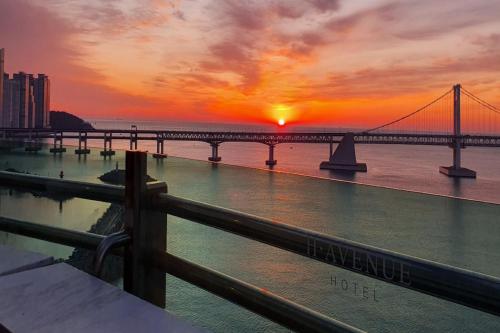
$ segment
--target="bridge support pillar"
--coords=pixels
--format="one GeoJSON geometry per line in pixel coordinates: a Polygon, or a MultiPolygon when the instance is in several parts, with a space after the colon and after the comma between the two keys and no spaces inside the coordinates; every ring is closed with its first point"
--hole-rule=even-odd
{"type": "Polygon", "coordinates": [[[112,156],[115,155],[115,151],[112,150],[112,133],[104,133],[104,150],[100,152],[100,155],[104,157],[112,156]]]}
{"type": "Polygon", "coordinates": [[[137,132],[133,133],[131,131],[130,136],[130,150],[137,150],[137,132]]]}
{"type": "Polygon", "coordinates": [[[157,159],[162,159],[167,158],[167,154],[164,153],[164,139],[160,138],[162,139],[158,138],[156,144],[157,147],[156,152],[152,156],[157,159]]]}
{"type": "Polygon", "coordinates": [[[222,157],[218,156],[218,148],[220,144],[221,143],[215,142],[211,142],[213,143],[210,143],[212,150],[212,154],[208,159],[209,161],[214,162],[220,162],[222,157]]]}
{"type": "Polygon", "coordinates": [[[269,156],[268,160],[265,161],[265,164],[270,167],[272,167],[277,164],[277,160],[274,157],[274,152],[275,144],[268,144],[269,148],[269,156]]]}
{"type": "Polygon", "coordinates": [[[25,151],[28,152],[35,152],[35,153],[41,150],[42,149],[42,145],[37,135],[33,140],[32,133],[30,132],[28,141],[26,142],[25,151]]]}
{"type": "Polygon", "coordinates": [[[333,147],[331,142],[330,145],[330,157],[328,161],[323,161],[320,165],[320,169],[324,169],[340,171],[367,172],[367,165],[364,163],[358,163],[356,159],[354,139],[354,133],[346,133],[337,148],[333,154],[332,153],[333,147]]]}
{"type": "Polygon", "coordinates": [[[62,153],[66,152],[66,148],[63,147],[63,134],[59,132],[59,136],[57,133],[54,133],[54,138],[53,149],[52,147],[49,151],[54,154],[58,153],[62,153]]]}
{"type": "Polygon", "coordinates": [[[25,151],[28,152],[35,152],[35,153],[41,150],[42,149],[42,145],[39,140],[35,140],[37,139],[28,141],[26,146],[25,147],[25,151]]]}
{"type": "Polygon", "coordinates": [[[83,155],[90,154],[90,149],[87,148],[87,133],[85,132],[86,133],[79,132],[79,136],[78,141],[79,139],[78,145],[78,149],[75,149],[75,154],[79,155],[83,155]]]}
{"type": "Polygon", "coordinates": [[[466,147],[465,146],[462,141],[461,128],[461,106],[460,97],[461,87],[459,83],[453,87],[454,95],[454,102],[453,106],[454,116],[454,138],[452,143],[449,147],[453,149],[453,165],[449,167],[445,167],[441,166],[439,169],[440,172],[450,177],[455,177],[476,178],[476,172],[472,170],[465,168],[461,167],[461,149],[466,147]]]}
{"type": "Polygon", "coordinates": [[[465,148],[461,142],[460,138],[455,138],[453,143],[449,147],[453,149],[453,165],[448,167],[441,166],[439,169],[440,173],[447,175],[448,177],[465,178],[476,178],[476,173],[475,171],[461,166],[461,148],[465,148]]]}

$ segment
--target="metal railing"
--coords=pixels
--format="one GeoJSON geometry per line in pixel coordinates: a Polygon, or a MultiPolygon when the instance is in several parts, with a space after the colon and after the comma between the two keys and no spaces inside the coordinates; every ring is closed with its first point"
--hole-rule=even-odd
{"type": "MultiPolygon", "coordinates": [[[[251,239],[319,261],[395,285],[427,294],[499,316],[500,312],[500,278],[494,277],[398,253],[246,214],[239,212],[181,198],[168,194],[166,184],[161,182],[146,183],[146,152],[128,151],[126,155],[126,186],[102,185],[6,172],[0,172],[0,185],[26,191],[57,192],[85,199],[125,204],[125,231],[132,241],[121,244],[123,249],[113,249],[114,253],[124,256],[124,289],[159,306],[165,306],[165,273],[171,274],[250,310],[293,330],[308,332],[357,332],[356,328],[323,315],[252,285],[170,254],[166,252],[166,214],[186,219],[251,239]]],[[[0,217],[0,230],[76,247],[95,249],[106,239],[102,236],[0,217]]]]}

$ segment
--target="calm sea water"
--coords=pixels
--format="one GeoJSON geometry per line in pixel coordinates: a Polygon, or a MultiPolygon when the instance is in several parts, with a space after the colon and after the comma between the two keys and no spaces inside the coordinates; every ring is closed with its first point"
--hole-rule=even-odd
{"type": "MultiPolygon", "coordinates": [[[[306,228],[399,252],[500,277],[500,205],[411,192],[298,175],[285,172],[273,172],[228,165],[217,165],[191,159],[170,157],[162,162],[149,159],[149,174],[168,183],[169,193],[270,218],[306,228]]],[[[434,331],[463,332],[476,331],[491,332],[500,331],[500,318],[378,281],[320,263],[265,245],[174,217],[168,217],[168,251],[277,293],[299,303],[364,330],[379,332],[400,331],[411,332],[434,331]],[[364,287],[368,292],[365,298],[359,290],[364,287]]],[[[500,175],[494,172],[500,163],[498,150],[466,149],[464,164],[479,171],[479,179],[455,183],[437,172],[437,166],[450,164],[451,154],[446,148],[383,146],[359,146],[358,158],[368,163],[368,174],[354,176],[348,180],[387,186],[499,202],[498,185],[500,175]]],[[[217,332],[243,332],[286,331],[275,324],[175,278],[167,277],[167,309],[201,326],[217,332]]],[[[107,204],[74,198],[61,204],[48,199],[3,190],[0,194],[0,215],[81,230],[88,230],[107,208],[107,204]]],[[[33,155],[18,151],[0,154],[0,168],[13,167],[42,175],[55,176],[63,169],[65,178],[97,182],[97,176],[119,165],[124,166],[124,154],[121,150],[110,160],[103,160],[95,149],[87,158],[79,158],[69,151],[65,155],[54,157],[46,151],[33,155]]],[[[284,145],[277,148],[278,170],[324,177],[341,177],[317,170],[319,162],[327,157],[329,147],[320,145],[284,145]]],[[[221,154],[224,162],[260,168],[267,156],[266,146],[247,144],[222,144],[221,154]]],[[[0,232],[0,242],[65,258],[72,252],[70,248],[0,232]]],[[[168,154],[204,159],[209,155],[209,147],[205,144],[168,142],[168,154]]]]}
{"type": "MultiPolygon", "coordinates": [[[[448,166],[452,164],[452,150],[447,147],[395,145],[356,145],[357,160],[368,164],[368,172],[349,174],[319,169],[320,161],[328,160],[329,144],[282,144],[276,146],[275,157],[279,162],[272,170],[317,177],[349,181],[386,187],[500,203],[500,148],[492,148],[470,147],[463,150],[462,165],[478,172],[478,179],[453,179],[438,173],[439,166],[448,166]]],[[[278,128],[274,126],[246,126],[226,124],[171,123],[149,122],[134,122],[119,120],[91,120],[92,124],[97,128],[107,128],[128,129],[132,125],[137,125],[139,129],[170,130],[256,131],[331,131],[336,129],[328,128],[310,128],[304,127],[278,128]]],[[[257,143],[223,143],[218,150],[224,164],[267,169],[265,162],[268,157],[268,147],[257,143]]],[[[211,152],[208,143],[168,141],[165,147],[167,154],[206,161],[211,152]]],[[[156,147],[154,142],[140,142],[138,148],[154,152],[156,147]]],[[[117,141],[113,144],[118,148],[128,149],[128,141],[117,141]]],[[[103,142],[93,142],[94,145],[100,147],[103,142]]]]}

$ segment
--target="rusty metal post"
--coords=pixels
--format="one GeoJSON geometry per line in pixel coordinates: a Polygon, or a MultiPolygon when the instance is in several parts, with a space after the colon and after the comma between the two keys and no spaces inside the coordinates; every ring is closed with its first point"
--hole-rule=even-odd
{"type": "Polygon", "coordinates": [[[167,193],[167,185],[163,182],[146,183],[147,175],[147,153],[140,151],[126,151],[125,220],[125,227],[132,239],[131,243],[126,249],[124,263],[124,290],[161,307],[165,307],[165,290],[166,286],[165,273],[156,268],[148,267],[144,260],[145,256],[156,251],[166,251],[167,214],[149,209],[159,193],[167,193]]]}

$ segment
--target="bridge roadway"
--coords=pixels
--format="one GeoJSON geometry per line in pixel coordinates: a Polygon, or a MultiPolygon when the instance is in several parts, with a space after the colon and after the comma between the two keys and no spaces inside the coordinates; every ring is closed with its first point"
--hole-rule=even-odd
{"type": "MultiPolygon", "coordinates": [[[[274,145],[284,143],[339,143],[347,132],[284,132],[280,133],[260,132],[220,132],[198,131],[185,131],[127,130],[70,130],[56,131],[49,129],[6,129],[0,128],[0,138],[12,138],[33,140],[58,138],[62,139],[95,140],[166,141],[199,141],[211,144],[219,144],[225,142],[254,142],[269,145],[274,145]]],[[[354,142],[360,144],[397,144],[450,146],[457,137],[450,134],[420,134],[398,133],[376,133],[356,132],[354,136],[354,142]]],[[[463,146],[496,147],[500,147],[500,136],[484,135],[460,135],[459,138],[463,146]]]]}

